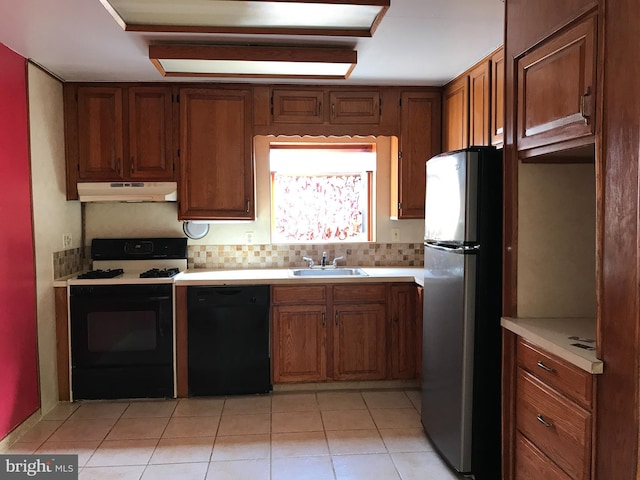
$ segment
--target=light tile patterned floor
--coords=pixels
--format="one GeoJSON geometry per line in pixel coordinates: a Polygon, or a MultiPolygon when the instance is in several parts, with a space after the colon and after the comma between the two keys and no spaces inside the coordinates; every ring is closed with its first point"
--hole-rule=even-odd
{"type": "Polygon", "coordinates": [[[259,396],[148,401],[82,402],[60,405],[14,444],[7,453],[66,453],[79,454],[80,480],[161,480],[165,479],[202,480],[456,480],[463,478],[451,472],[433,450],[420,425],[420,392],[415,390],[387,390],[383,391],[348,391],[282,392],[259,396]]]}

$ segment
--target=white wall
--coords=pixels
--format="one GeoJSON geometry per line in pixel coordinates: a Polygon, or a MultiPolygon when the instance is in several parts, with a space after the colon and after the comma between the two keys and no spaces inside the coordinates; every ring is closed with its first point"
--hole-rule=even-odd
{"type": "MultiPolygon", "coordinates": [[[[176,203],[142,204],[86,204],[86,241],[88,245],[92,238],[111,237],[156,236],[183,236],[182,223],[177,221],[177,207],[176,203]]],[[[257,220],[248,222],[217,222],[212,224],[208,235],[201,240],[189,240],[189,244],[211,245],[246,244],[246,232],[253,232],[253,244],[270,244],[270,201],[269,144],[275,137],[258,136],[254,141],[254,151],[256,162],[256,186],[257,220]]],[[[424,220],[390,220],[390,191],[391,159],[395,158],[390,137],[353,138],[352,142],[376,141],[378,156],[376,179],[376,241],[380,243],[391,243],[391,228],[400,228],[400,237],[398,243],[422,243],[424,220]]],[[[300,141],[300,137],[289,137],[293,141],[300,141]]],[[[287,139],[278,137],[279,142],[287,139]]],[[[317,142],[323,139],[313,138],[317,142]]]]}
{"type": "Polygon", "coordinates": [[[61,237],[65,233],[72,233],[72,248],[79,248],[81,241],[81,215],[79,202],[70,202],[66,201],[63,105],[62,83],[35,66],[29,63],[28,73],[31,172],[36,273],[37,317],[41,410],[44,414],[56,404],[58,398],[56,360],[55,308],[53,286],[53,252],[64,250],[61,237]]]}

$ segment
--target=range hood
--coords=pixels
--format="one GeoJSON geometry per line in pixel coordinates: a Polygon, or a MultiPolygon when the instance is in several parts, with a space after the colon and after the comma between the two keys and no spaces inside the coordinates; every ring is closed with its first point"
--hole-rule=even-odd
{"type": "Polygon", "coordinates": [[[82,182],[77,184],[79,199],[82,202],[164,202],[177,200],[177,182],[82,182]]]}

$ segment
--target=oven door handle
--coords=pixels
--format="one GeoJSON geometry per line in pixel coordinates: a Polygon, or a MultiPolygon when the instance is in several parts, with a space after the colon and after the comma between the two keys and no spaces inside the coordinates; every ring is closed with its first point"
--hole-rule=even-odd
{"type": "MultiPolygon", "coordinates": [[[[117,298],[118,302],[125,302],[129,303],[134,302],[138,303],[143,302],[163,302],[172,300],[172,295],[155,296],[125,295],[123,296],[118,296],[117,298]]],[[[92,293],[93,294],[81,295],[75,295],[71,294],[71,298],[82,299],[94,300],[101,299],[108,299],[110,300],[114,298],[112,295],[108,295],[92,293]]]]}

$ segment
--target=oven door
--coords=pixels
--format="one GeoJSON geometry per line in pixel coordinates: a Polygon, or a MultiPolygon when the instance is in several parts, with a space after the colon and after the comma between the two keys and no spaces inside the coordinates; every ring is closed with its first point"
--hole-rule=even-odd
{"type": "Polygon", "coordinates": [[[147,284],[143,285],[114,285],[70,286],[70,313],[72,376],[72,390],[74,399],[85,398],[125,398],[173,396],[173,305],[171,284],[147,284]]]}

